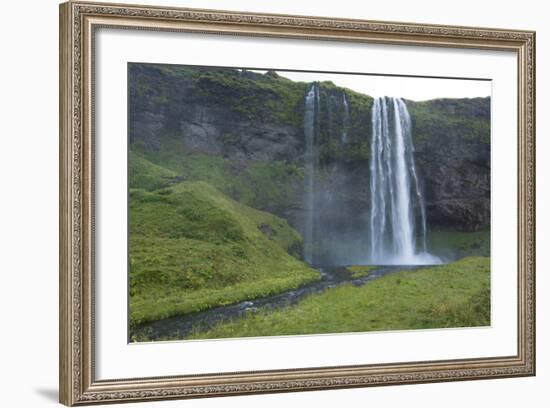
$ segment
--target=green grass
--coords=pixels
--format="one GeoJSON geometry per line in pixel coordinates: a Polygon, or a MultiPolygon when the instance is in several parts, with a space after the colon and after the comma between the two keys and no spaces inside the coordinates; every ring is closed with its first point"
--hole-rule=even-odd
{"type": "Polygon", "coordinates": [[[129,153],[129,188],[141,188],[147,190],[153,190],[166,187],[173,183],[177,176],[175,172],[155,164],[144,158],[142,154],[131,151],[129,153]]]}
{"type": "Polygon", "coordinates": [[[375,267],[377,266],[365,265],[356,265],[352,266],[348,266],[346,269],[350,272],[352,278],[357,278],[361,277],[368,276],[370,272],[377,268],[375,267]]]}
{"type": "Polygon", "coordinates": [[[430,252],[441,257],[449,259],[455,259],[470,256],[479,256],[490,257],[490,231],[486,231],[470,232],[444,231],[432,231],[428,236],[428,245],[430,252]]]}
{"type": "Polygon", "coordinates": [[[321,294],[310,296],[296,305],[272,312],[264,311],[248,315],[244,318],[221,324],[208,331],[194,333],[190,338],[215,338],[290,335],[393,330],[486,326],[490,324],[490,258],[480,257],[469,257],[451,264],[428,268],[416,271],[399,272],[371,282],[361,287],[347,285],[328,290],[321,294]]]}
{"type": "Polygon", "coordinates": [[[300,235],[288,225],[286,221],[271,214],[250,208],[229,198],[205,182],[181,182],[170,187],[150,192],[143,189],[131,189],[129,214],[130,228],[130,321],[132,326],[151,321],[284,291],[319,278],[319,273],[299,260],[302,243],[300,235]]]}

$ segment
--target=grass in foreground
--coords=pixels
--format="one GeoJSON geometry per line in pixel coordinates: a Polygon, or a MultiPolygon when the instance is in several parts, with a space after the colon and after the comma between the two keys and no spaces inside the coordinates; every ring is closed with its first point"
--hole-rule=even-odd
{"type": "Polygon", "coordinates": [[[230,322],[221,324],[206,332],[197,332],[189,338],[222,338],[354,332],[362,332],[378,330],[395,330],[484,326],[490,325],[490,258],[478,257],[470,257],[450,264],[408,272],[399,272],[371,282],[361,287],[345,285],[305,299],[295,306],[290,307],[272,312],[264,311],[230,322]]]}
{"type": "Polygon", "coordinates": [[[319,279],[320,274],[298,259],[302,243],[300,235],[282,219],[270,214],[250,208],[229,198],[205,182],[182,182],[171,187],[153,191],[141,189],[131,189],[129,214],[130,224],[130,326],[134,327],[142,323],[272,294],[295,288],[305,283],[319,279]]]}

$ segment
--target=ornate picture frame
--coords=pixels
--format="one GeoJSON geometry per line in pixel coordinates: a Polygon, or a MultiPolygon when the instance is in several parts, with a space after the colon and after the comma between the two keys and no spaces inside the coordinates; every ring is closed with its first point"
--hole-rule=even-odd
{"type": "Polygon", "coordinates": [[[95,403],[124,402],[326,389],[527,376],[535,375],[535,32],[528,31],[416,24],[207,10],[93,3],[72,1],[60,5],[60,326],[60,402],[69,406],[95,403]],[[447,49],[499,50],[514,53],[517,57],[517,209],[517,265],[512,266],[517,272],[517,353],[511,355],[426,361],[349,365],[187,375],[100,379],[96,377],[95,310],[96,299],[95,204],[96,179],[95,174],[95,36],[98,29],[106,27],[110,29],[229,35],[247,37],[334,41],[338,43],[363,43],[441,47],[447,49]]]}

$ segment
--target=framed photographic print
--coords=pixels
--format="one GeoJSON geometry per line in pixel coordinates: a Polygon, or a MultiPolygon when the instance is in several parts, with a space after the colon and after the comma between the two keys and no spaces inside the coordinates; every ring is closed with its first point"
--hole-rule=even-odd
{"type": "Polygon", "coordinates": [[[67,2],[60,9],[60,401],[67,405],[384,385],[535,375],[535,94],[535,32],[525,31],[125,5],[67,2]]]}

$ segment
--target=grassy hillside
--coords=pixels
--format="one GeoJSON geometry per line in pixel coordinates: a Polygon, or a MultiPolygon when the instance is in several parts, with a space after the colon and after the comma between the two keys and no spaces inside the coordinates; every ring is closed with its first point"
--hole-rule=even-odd
{"type": "Polygon", "coordinates": [[[277,160],[267,161],[253,161],[240,167],[227,158],[219,156],[191,152],[181,143],[167,134],[158,150],[142,152],[137,150],[132,153],[130,160],[130,186],[148,189],[165,187],[175,180],[198,181],[204,181],[229,196],[248,206],[273,213],[281,213],[297,200],[303,187],[304,170],[296,164],[277,160]]]}
{"type": "Polygon", "coordinates": [[[149,191],[167,187],[176,181],[177,175],[175,172],[153,163],[146,159],[140,154],[130,151],[129,156],[129,188],[141,188],[149,191]]]}
{"type": "Polygon", "coordinates": [[[455,327],[485,326],[490,324],[490,258],[478,257],[470,257],[450,264],[409,272],[399,272],[371,282],[361,287],[347,285],[328,290],[324,293],[307,298],[295,306],[272,312],[266,311],[248,315],[246,318],[219,325],[208,331],[194,334],[193,338],[217,338],[352,332],[360,332],[378,330],[398,330],[455,327]]]}
{"type": "MultiPolygon", "coordinates": [[[[142,188],[130,188],[129,220],[130,224],[130,317],[131,325],[164,318],[265,295],[296,287],[303,283],[318,279],[318,273],[298,259],[301,249],[301,237],[283,220],[273,215],[250,208],[229,198],[205,182],[181,182],[152,192],[142,188]]],[[[157,180],[146,180],[145,185],[156,184],[170,173],[159,171],[157,180]]]]}

